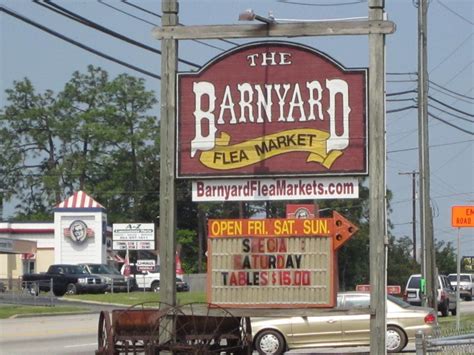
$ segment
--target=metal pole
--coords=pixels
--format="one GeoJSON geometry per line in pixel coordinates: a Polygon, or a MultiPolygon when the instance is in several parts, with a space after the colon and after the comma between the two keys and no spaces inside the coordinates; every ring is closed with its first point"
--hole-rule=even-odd
{"type": "Polygon", "coordinates": [[[459,332],[460,328],[460,274],[461,270],[460,245],[460,228],[458,228],[457,239],[457,277],[456,298],[456,328],[459,332]]]}
{"type": "MultiPolygon", "coordinates": [[[[370,307],[371,311],[370,324],[370,355],[386,354],[386,257],[385,250],[387,241],[385,208],[386,204],[385,183],[385,79],[385,36],[381,34],[369,34],[369,149],[369,169],[370,183],[369,187],[370,213],[369,218],[370,222],[370,266],[371,302],[370,307]]],[[[369,20],[384,20],[384,0],[369,0],[369,20]]]]}

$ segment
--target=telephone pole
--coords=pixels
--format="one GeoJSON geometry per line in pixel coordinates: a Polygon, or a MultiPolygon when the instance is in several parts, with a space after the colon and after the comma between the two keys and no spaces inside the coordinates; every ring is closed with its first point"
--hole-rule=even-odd
{"type": "Polygon", "coordinates": [[[417,249],[416,234],[416,176],[419,172],[414,170],[415,171],[409,172],[400,172],[399,175],[411,175],[412,177],[412,228],[413,248],[413,258],[416,262],[417,258],[416,253],[417,249]]]}
{"type": "Polygon", "coordinates": [[[423,300],[423,305],[436,309],[437,305],[436,282],[436,265],[434,244],[432,215],[430,205],[430,179],[428,119],[427,103],[428,95],[427,51],[427,0],[418,0],[418,118],[419,140],[419,162],[420,184],[420,235],[423,247],[422,252],[422,275],[426,281],[426,294],[423,300]]]}

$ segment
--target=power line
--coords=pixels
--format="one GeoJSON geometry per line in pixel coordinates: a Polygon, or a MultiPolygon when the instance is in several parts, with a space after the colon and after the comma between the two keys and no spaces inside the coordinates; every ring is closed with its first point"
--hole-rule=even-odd
{"type": "Polygon", "coordinates": [[[368,1],[366,0],[358,0],[335,3],[334,2],[324,3],[308,3],[290,0],[277,0],[280,2],[288,4],[296,5],[300,5],[322,7],[340,6],[353,5],[363,3],[368,1]]]}
{"type": "Polygon", "coordinates": [[[413,89],[412,90],[400,91],[401,92],[387,93],[386,95],[387,97],[396,96],[402,95],[410,93],[416,93],[417,91],[413,89]]]}
{"type": "MultiPolygon", "coordinates": [[[[144,12],[157,17],[161,19],[162,17],[161,15],[134,4],[129,2],[126,0],[121,0],[124,4],[138,9],[144,12]]],[[[225,39],[219,39],[219,40],[232,45],[239,45],[238,43],[225,39]]],[[[178,25],[182,26],[186,26],[181,23],[178,23],[178,25]]]]}
{"type": "Polygon", "coordinates": [[[474,25],[474,23],[468,19],[461,15],[456,12],[443,3],[439,0],[438,1],[438,3],[447,10],[456,16],[460,18],[468,23],[472,25],[474,25]]]}
{"type": "Polygon", "coordinates": [[[155,74],[125,62],[112,57],[102,52],[96,50],[72,39],[61,34],[49,28],[27,18],[15,12],[8,9],[2,5],[0,5],[0,10],[6,13],[11,16],[16,18],[37,28],[54,36],[92,53],[126,67],[151,77],[161,80],[161,76],[155,74]]]}
{"type": "Polygon", "coordinates": [[[474,100],[474,97],[468,96],[446,88],[430,80],[429,79],[429,83],[432,84],[437,87],[448,92],[460,97],[465,98],[470,100],[474,100]]]}
{"type": "Polygon", "coordinates": [[[430,104],[428,104],[428,106],[440,111],[449,115],[471,123],[474,122],[474,120],[471,120],[467,118],[454,114],[442,109],[430,104]]]}
{"type": "Polygon", "coordinates": [[[452,110],[465,115],[472,117],[474,117],[474,115],[464,111],[460,110],[437,99],[429,95],[428,94],[428,98],[446,107],[451,109],[452,110]]]}
{"type": "MultiPolygon", "coordinates": [[[[160,55],[161,55],[161,51],[132,39],[117,32],[111,30],[73,12],[68,10],[67,9],[56,4],[49,0],[44,0],[44,4],[39,0],[33,0],[33,2],[39,5],[44,7],[49,10],[71,19],[82,24],[104,33],[133,45],[160,55]]],[[[191,66],[198,68],[201,66],[197,64],[183,59],[178,59],[178,61],[191,66]]]]}
{"type": "MultiPolygon", "coordinates": [[[[434,144],[429,146],[431,150],[431,148],[441,147],[460,144],[466,143],[470,143],[474,142],[474,140],[465,140],[463,141],[451,142],[438,144],[434,144]]],[[[411,148],[407,148],[395,150],[387,151],[387,153],[396,153],[410,151],[418,150],[418,147],[413,147],[411,148]]]]}
{"type": "Polygon", "coordinates": [[[474,33],[472,33],[463,41],[449,54],[439,63],[430,70],[430,74],[431,73],[444,63],[456,53],[458,49],[459,49],[466,44],[465,43],[474,35],[474,33]]]}
{"type": "Polygon", "coordinates": [[[386,113],[393,113],[409,110],[416,108],[418,108],[418,106],[414,105],[410,106],[408,106],[396,109],[387,110],[386,113]]]}
{"type": "MultiPolygon", "coordinates": [[[[131,17],[135,19],[155,27],[160,25],[159,24],[151,22],[120,9],[116,7],[106,3],[102,0],[98,0],[99,3],[116,11],[131,17]]],[[[225,49],[205,42],[200,40],[194,40],[194,42],[222,51],[225,51],[225,49]]]]}
{"type": "Polygon", "coordinates": [[[473,135],[474,135],[474,132],[469,131],[451,123],[443,119],[432,114],[428,112],[428,116],[429,116],[452,127],[461,131],[468,134],[473,135]]]}

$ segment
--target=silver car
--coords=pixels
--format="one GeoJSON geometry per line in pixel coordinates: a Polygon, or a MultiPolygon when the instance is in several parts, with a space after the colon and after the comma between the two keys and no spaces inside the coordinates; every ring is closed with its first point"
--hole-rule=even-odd
{"type": "MultiPolygon", "coordinates": [[[[370,317],[368,313],[358,313],[354,314],[332,314],[303,317],[299,316],[275,318],[251,318],[251,324],[254,346],[259,354],[270,354],[274,355],[283,354],[287,349],[352,346],[370,346],[370,317]]],[[[427,334],[431,334],[437,323],[436,315],[433,309],[413,306],[398,298],[388,295],[387,306],[387,329],[386,340],[388,352],[399,352],[407,345],[408,341],[414,341],[416,332],[420,330],[427,334]]],[[[370,294],[366,292],[346,292],[338,294],[337,303],[337,309],[346,310],[361,308],[368,308],[370,303],[370,294]]]]}

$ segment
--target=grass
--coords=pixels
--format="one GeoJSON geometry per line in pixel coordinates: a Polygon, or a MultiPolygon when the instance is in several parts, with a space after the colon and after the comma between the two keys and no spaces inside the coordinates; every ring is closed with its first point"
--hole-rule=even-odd
{"type": "Polygon", "coordinates": [[[15,315],[28,315],[51,314],[65,313],[78,312],[83,312],[87,311],[87,308],[80,307],[64,306],[48,307],[50,306],[33,306],[11,305],[6,306],[0,306],[0,319],[5,319],[15,315]]]}
{"type": "Polygon", "coordinates": [[[474,328],[474,314],[461,314],[460,321],[460,329],[458,330],[456,326],[456,316],[442,317],[438,317],[438,322],[440,327],[441,335],[445,336],[461,334],[464,332],[473,332],[474,328]]]}
{"type": "MultiPolygon", "coordinates": [[[[93,294],[87,294],[66,296],[67,299],[75,299],[79,300],[99,302],[117,304],[130,305],[130,306],[146,302],[160,302],[160,297],[159,293],[138,291],[128,293],[126,292],[121,293],[93,294]]],[[[206,296],[204,292],[181,292],[177,294],[177,303],[182,304],[198,302],[206,302],[206,296]]]]}

